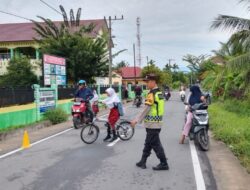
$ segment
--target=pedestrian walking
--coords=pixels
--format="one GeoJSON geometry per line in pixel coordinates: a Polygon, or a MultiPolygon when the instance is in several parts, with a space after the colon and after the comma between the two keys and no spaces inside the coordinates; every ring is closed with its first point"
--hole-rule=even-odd
{"type": "Polygon", "coordinates": [[[168,170],[169,168],[163,147],[160,140],[160,136],[159,136],[162,126],[163,117],[164,111],[164,98],[160,89],[158,88],[157,83],[159,77],[153,74],[150,74],[146,76],[145,81],[147,82],[147,86],[150,91],[147,96],[146,100],[145,101],[145,107],[144,109],[138,117],[132,121],[131,120],[131,124],[133,127],[137,124],[135,123],[140,123],[144,120],[144,125],[146,129],[146,137],[143,151],[141,160],[137,163],[135,165],[141,168],[144,169],[146,168],[146,162],[151,153],[152,148],[153,149],[161,163],[156,166],[157,167],[153,167],[153,170],[168,170]]]}

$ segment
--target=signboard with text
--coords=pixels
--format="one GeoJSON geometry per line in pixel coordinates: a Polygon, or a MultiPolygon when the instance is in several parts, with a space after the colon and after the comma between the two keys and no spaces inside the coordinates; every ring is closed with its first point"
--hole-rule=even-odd
{"type": "Polygon", "coordinates": [[[43,113],[50,109],[54,109],[56,105],[55,96],[54,90],[48,90],[44,91],[40,90],[39,92],[40,94],[39,99],[40,97],[39,102],[40,100],[39,105],[40,113],[43,113]]]}
{"type": "Polygon", "coordinates": [[[45,86],[54,84],[61,85],[66,85],[66,63],[65,58],[44,54],[43,59],[44,84],[45,86]]]}

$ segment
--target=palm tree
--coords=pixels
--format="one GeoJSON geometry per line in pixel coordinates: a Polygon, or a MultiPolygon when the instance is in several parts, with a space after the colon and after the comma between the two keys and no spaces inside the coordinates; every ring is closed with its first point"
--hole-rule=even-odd
{"type": "MultiPolygon", "coordinates": [[[[231,38],[230,37],[229,43],[236,45],[237,43],[236,49],[240,47],[242,49],[238,49],[238,54],[233,58],[228,61],[228,65],[230,69],[241,72],[242,71],[246,71],[246,70],[250,71],[250,23],[250,19],[226,15],[219,15],[213,22],[211,26],[211,29],[221,29],[224,31],[226,30],[230,32],[234,32],[234,33],[231,38]]],[[[250,6],[250,1],[248,0],[241,0],[240,3],[245,2],[249,5],[248,9],[250,6]]]]}
{"type": "Polygon", "coordinates": [[[172,67],[172,68],[174,71],[175,73],[177,69],[178,71],[179,67],[175,62],[172,67]]]}
{"type": "MultiPolygon", "coordinates": [[[[63,23],[60,24],[60,26],[56,25],[52,20],[44,18],[45,17],[37,16],[44,22],[39,22],[32,20],[35,26],[33,29],[39,34],[41,38],[49,38],[58,39],[71,32],[77,32],[82,35],[85,33],[89,33],[92,32],[95,26],[92,23],[88,26],[80,26],[81,8],[79,8],[75,18],[73,9],[70,10],[70,20],[69,20],[64,8],[61,4],[60,6],[59,6],[63,16],[63,23]]],[[[38,41],[41,39],[35,39],[38,41]]]]}
{"type": "Polygon", "coordinates": [[[189,63],[189,65],[187,67],[193,72],[198,73],[200,70],[201,66],[206,59],[207,57],[208,59],[209,55],[203,55],[197,56],[199,57],[192,55],[188,54],[184,56],[183,56],[182,60],[189,63]]]}

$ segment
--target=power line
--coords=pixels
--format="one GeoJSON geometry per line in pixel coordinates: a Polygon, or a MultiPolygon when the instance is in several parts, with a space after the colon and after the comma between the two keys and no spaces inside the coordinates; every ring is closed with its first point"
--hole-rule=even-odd
{"type": "Polygon", "coordinates": [[[63,14],[60,12],[55,8],[44,1],[42,0],[39,1],[41,2],[46,5],[46,6],[50,8],[61,15],[63,14]]]}
{"type": "Polygon", "coordinates": [[[5,14],[13,16],[19,18],[24,19],[29,21],[33,21],[32,20],[18,15],[11,13],[0,10],[0,12],[5,14]]]}

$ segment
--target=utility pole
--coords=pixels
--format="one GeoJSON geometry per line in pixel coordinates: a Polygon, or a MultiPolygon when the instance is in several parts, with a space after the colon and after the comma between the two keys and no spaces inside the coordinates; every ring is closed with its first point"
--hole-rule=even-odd
{"type": "Polygon", "coordinates": [[[172,59],[169,59],[168,58],[169,66],[171,66],[171,62],[176,60],[172,59]]]}
{"type": "Polygon", "coordinates": [[[141,39],[140,26],[140,22],[141,20],[138,16],[137,18],[137,22],[136,20],[137,26],[137,36],[136,34],[137,38],[137,44],[138,56],[137,54],[138,58],[137,56],[138,62],[138,66],[141,67],[141,59],[142,61],[141,56],[141,39]]]}
{"type": "MultiPolygon", "coordinates": [[[[108,21],[108,27],[109,37],[108,41],[109,55],[109,85],[112,85],[112,50],[113,46],[112,39],[112,21],[121,20],[125,19],[124,18],[122,14],[121,18],[117,18],[116,16],[113,18],[110,17],[112,16],[109,16],[108,21]]],[[[106,18],[106,17],[104,17],[104,18],[107,23],[106,18]]]]}
{"type": "Polygon", "coordinates": [[[148,56],[146,56],[147,64],[147,68],[149,73],[149,67],[148,56]]]}
{"type": "Polygon", "coordinates": [[[135,48],[135,44],[133,44],[133,48],[134,60],[134,75],[135,85],[136,83],[136,61],[135,48]]]}

